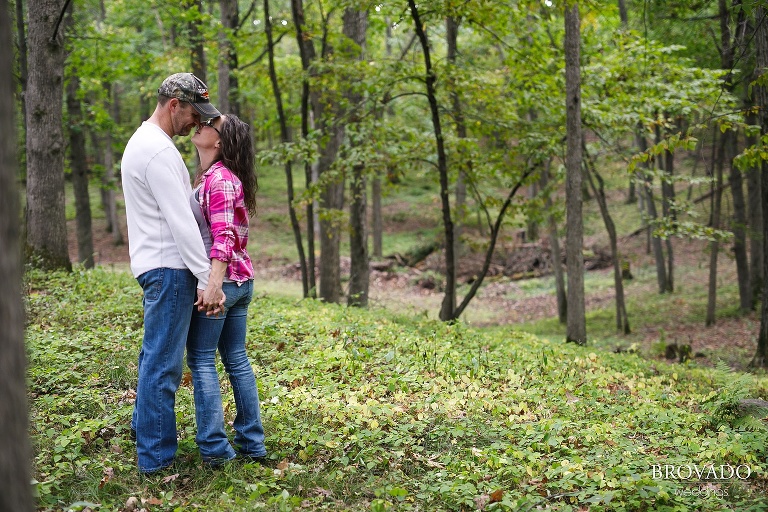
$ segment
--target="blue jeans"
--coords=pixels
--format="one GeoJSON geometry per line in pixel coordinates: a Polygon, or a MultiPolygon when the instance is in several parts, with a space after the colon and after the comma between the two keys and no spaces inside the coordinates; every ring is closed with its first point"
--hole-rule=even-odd
{"type": "Polygon", "coordinates": [[[172,463],[177,449],[177,440],[175,408],[175,394],[179,386],[182,374],[184,348],[188,333],[193,306],[196,298],[196,277],[187,269],[157,268],[136,277],[144,292],[144,336],[141,350],[139,355],[137,393],[131,425],[136,431],[136,442],[139,471],[147,473],[156,471],[172,463]]]}
{"type": "Polygon", "coordinates": [[[225,430],[221,393],[215,358],[217,347],[232,386],[237,412],[233,425],[235,432],[234,442],[238,452],[246,456],[265,457],[264,433],[261,421],[257,383],[245,347],[247,311],[252,298],[253,282],[247,281],[241,284],[226,282],[222,286],[226,296],[225,313],[214,316],[206,316],[205,312],[193,312],[187,344],[187,363],[192,373],[197,431],[196,441],[204,461],[215,462],[232,459],[237,455],[229,443],[225,430]]]}

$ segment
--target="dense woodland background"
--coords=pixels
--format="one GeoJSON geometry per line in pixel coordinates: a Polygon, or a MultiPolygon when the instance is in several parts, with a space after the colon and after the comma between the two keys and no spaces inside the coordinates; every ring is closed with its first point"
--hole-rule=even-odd
{"type": "MultiPolygon", "coordinates": [[[[65,226],[64,180],[73,183],[79,261],[87,268],[95,264],[89,187],[100,186],[102,208],[115,244],[125,243],[119,218],[119,151],[138,123],[152,112],[157,84],[172,71],[191,70],[209,84],[220,110],[238,114],[253,124],[262,168],[282,167],[285,174],[284,194],[305,296],[363,306],[368,304],[371,258],[383,258],[382,195],[394,184],[408,184],[421,175],[431,176],[441,232],[412,251],[411,265],[435,250],[443,254],[441,320],[459,319],[489,274],[498,244],[511,237],[551,245],[555,271],[559,312],[568,340],[585,343],[583,199],[597,202],[608,236],[607,251],[615,273],[617,331],[631,332],[621,274],[627,259],[619,250],[615,216],[617,197],[605,183],[618,174],[626,181],[625,202],[637,204],[636,229],[645,229],[656,266],[659,294],[675,291],[675,239],[708,239],[710,267],[707,325],[715,324],[719,251],[732,251],[739,285],[739,308],[744,314],[756,308],[763,294],[762,150],[764,9],[761,2],[702,1],[681,5],[661,1],[567,4],[550,1],[389,3],[189,1],[185,3],[81,2],[16,2],[17,71],[23,135],[22,177],[26,187],[26,231],[28,254],[45,267],[70,267],[65,226]],[[482,263],[467,291],[457,294],[459,262],[467,251],[479,252],[482,263]],[[351,259],[346,290],[342,287],[341,240],[351,259]]],[[[761,334],[753,365],[765,365],[765,334],[761,334]]],[[[192,169],[196,162],[188,143],[184,148],[192,169]]]]}
{"type": "MultiPolygon", "coordinates": [[[[153,112],[158,84],[171,73],[190,70],[209,85],[214,105],[251,123],[259,160],[260,204],[250,251],[261,270],[278,266],[281,277],[300,282],[299,296],[368,307],[377,283],[409,275],[430,294],[414,298],[442,321],[465,320],[500,283],[514,282],[518,293],[546,281],[557,302],[551,325],[524,324],[521,328],[605,347],[667,314],[666,322],[691,321],[711,329],[738,324],[733,336],[751,354],[741,367],[768,366],[767,223],[768,209],[768,82],[768,4],[762,0],[628,0],[567,2],[562,0],[349,2],[342,0],[191,0],[175,1],[17,0],[3,6],[12,40],[16,130],[3,131],[19,143],[16,158],[3,171],[22,188],[24,260],[28,269],[75,271],[126,260],[119,172],[122,149],[137,126],[153,112]],[[610,320],[588,313],[596,285],[612,304],[610,320]],[[663,302],[627,293],[630,282],[643,283],[657,296],[679,298],[663,302]],[[689,315],[694,289],[705,289],[700,309],[689,315]]],[[[661,353],[684,362],[694,356],[691,340],[667,340],[656,330],[661,353]]],[[[176,142],[193,173],[197,163],[192,144],[183,137],[176,142]]]]}

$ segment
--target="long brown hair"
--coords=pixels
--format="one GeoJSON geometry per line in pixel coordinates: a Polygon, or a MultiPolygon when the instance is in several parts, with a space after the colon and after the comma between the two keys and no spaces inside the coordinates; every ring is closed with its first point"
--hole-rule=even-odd
{"type": "Polygon", "coordinates": [[[254,150],[251,135],[251,127],[233,114],[225,114],[224,120],[220,129],[221,151],[220,161],[239,178],[243,186],[245,205],[250,215],[255,212],[256,204],[256,193],[258,189],[257,178],[254,167],[255,161],[254,150]]]}

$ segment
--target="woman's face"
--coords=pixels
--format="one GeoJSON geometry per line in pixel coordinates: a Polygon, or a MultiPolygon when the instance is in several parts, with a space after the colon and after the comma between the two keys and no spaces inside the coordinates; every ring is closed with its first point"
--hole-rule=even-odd
{"type": "Polygon", "coordinates": [[[201,123],[192,137],[192,141],[198,149],[219,149],[221,144],[220,134],[221,128],[226,118],[224,115],[201,123]]]}

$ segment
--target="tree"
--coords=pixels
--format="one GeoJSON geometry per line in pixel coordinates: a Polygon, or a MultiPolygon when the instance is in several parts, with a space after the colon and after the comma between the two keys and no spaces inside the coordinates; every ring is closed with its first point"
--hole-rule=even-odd
{"type": "Polygon", "coordinates": [[[64,16],[65,0],[41,0],[30,3],[28,10],[29,22],[28,86],[26,99],[27,113],[27,175],[26,236],[27,252],[36,264],[44,268],[60,268],[71,269],[67,245],[64,198],[64,160],[65,146],[62,128],[62,106],[65,51],[63,31],[61,25],[64,16]]]}
{"type": "Polygon", "coordinates": [[[566,255],[568,279],[567,300],[567,327],[566,340],[580,344],[586,344],[586,324],[584,294],[583,226],[582,207],[582,146],[580,68],[580,21],[578,1],[565,7],[565,40],[566,114],[567,145],[566,154],[566,210],[567,214],[566,255]]]}
{"type": "MultiPolygon", "coordinates": [[[[276,104],[278,120],[280,126],[281,142],[290,143],[290,135],[287,121],[283,106],[283,101],[274,61],[274,45],[272,24],[269,7],[269,0],[264,0],[265,33],[267,38],[267,46],[269,66],[269,73],[276,104]]],[[[294,205],[294,193],[292,163],[291,158],[285,158],[284,169],[286,177],[288,209],[291,225],[298,254],[301,272],[304,298],[309,296],[309,287],[307,265],[303,247],[301,230],[294,205]]]]}
{"type": "Polygon", "coordinates": [[[86,160],[86,151],[84,126],[81,103],[79,96],[79,79],[76,69],[72,71],[66,90],[71,171],[73,188],[75,199],[78,254],[78,260],[86,269],[94,267],[94,251],[92,231],[92,224],[88,186],[88,172],[86,160]]]}
{"type": "MultiPolygon", "coordinates": [[[[756,71],[758,75],[758,84],[756,88],[756,104],[760,107],[759,118],[763,138],[768,134],[768,88],[764,83],[764,75],[768,69],[768,23],[768,12],[761,4],[755,9],[755,18],[758,22],[755,37],[756,61],[756,71]]],[[[753,367],[768,367],[768,286],[765,278],[768,274],[768,258],[763,257],[763,273],[764,279],[762,291],[761,320],[756,352],[751,363],[753,367]]],[[[768,252],[768,222],[764,222],[768,217],[768,186],[762,186],[763,227],[762,238],[764,257],[768,252]]],[[[763,185],[768,184],[768,161],[762,161],[761,174],[761,181],[763,185]]]]}
{"type": "Polygon", "coordinates": [[[410,10],[416,33],[422,48],[425,70],[424,80],[429,104],[437,155],[437,168],[439,177],[442,217],[445,240],[445,255],[446,277],[445,292],[441,306],[439,318],[445,321],[454,319],[456,307],[456,273],[455,250],[453,221],[451,216],[450,195],[447,160],[436,87],[437,78],[432,64],[430,46],[428,38],[417,7],[414,0],[408,0],[410,10]]]}
{"type": "Polygon", "coordinates": [[[221,21],[222,27],[219,35],[218,88],[219,93],[218,102],[218,107],[221,112],[228,112],[240,116],[240,103],[238,97],[238,80],[234,72],[238,65],[237,51],[233,41],[239,28],[239,12],[237,0],[220,0],[221,21]]]}
{"type": "MultiPolygon", "coordinates": [[[[0,349],[3,355],[0,359],[0,429],[0,449],[4,455],[0,459],[0,510],[20,512],[30,512],[35,509],[32,495],[30,463],[31,451],[28,435],[28,413],[25,369],[26,365],[24,339],[24,304],[22,296],[22,280],[23,270],[21,262],[17,162],[16,131],[14,96],[15,86],[13,74],[6,71],[0,77],[0,132],[5,135],[0,142],[0,243],[4,249],[0,252],[0,277],[4,284],[5,291],[0,302],[0,320],[3,326],[3,334],[0,338],[0,349]]],[[[9,6],[6,0],[0,0],[0,69],[11,70],[13,65],[13,52],[9,6]]]]}
{"type": "MultiPolygon", "coordinates": [[[[365,172],[365,162],[357,159],[352,164],[352,177],[350,185],[350,254],[351,258],[348,300],[349,305],[366,307],[368,303],[369,283],[370,272],[369,267],[367,214],[367,180],[365,172]]],[[[368,23],[368,16],[366,11],[347,7],[343,15],[343,33],[350,40],[352,48],[345,52],[347,56],[357,61],[362,61],[365,55],[366,35],[368,23]]],[[[346,93],[349,111],[348,120],[353,126],[359,124],[362,99],[362,95],[355,89],[354,80],[350,80],[346,93]]],[[[348,137],[350,149],[362,144],[351,135],[348,137]]]]}

